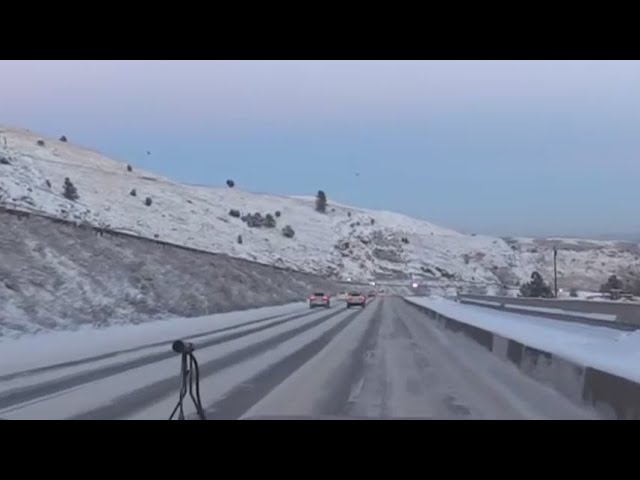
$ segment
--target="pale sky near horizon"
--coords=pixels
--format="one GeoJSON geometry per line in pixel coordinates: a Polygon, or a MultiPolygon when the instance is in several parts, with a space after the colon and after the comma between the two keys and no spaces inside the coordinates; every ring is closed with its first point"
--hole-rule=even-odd
{"type": "Polygon", "coordinates": [[[70,61],[0,61],[0,124],[23,127],[52,136],[66,135],[72,141],[184,182],[217,185],[232,177],[240,188],[282,194],[312,194],[322,188],[330,199],[359,206],[397,211],[468,232],[508,235],[597,235],[611,233],[639,232],[640,176],[640,61],[70,61]]]}

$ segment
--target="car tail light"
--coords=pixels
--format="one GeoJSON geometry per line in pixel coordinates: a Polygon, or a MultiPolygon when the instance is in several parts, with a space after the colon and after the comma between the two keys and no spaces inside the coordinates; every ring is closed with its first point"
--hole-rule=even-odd
{"type": "Polygon", "coordinates": [[[314,300],[315,298],[314,294],[313,296],[312,294],[309,298],[309,300],[314,300]]]}
{"type": "Polygon", "coordinates": [[[323,300],[328,300],[328,298],[325,294],[325,296],[323,296],[323,300]]]}

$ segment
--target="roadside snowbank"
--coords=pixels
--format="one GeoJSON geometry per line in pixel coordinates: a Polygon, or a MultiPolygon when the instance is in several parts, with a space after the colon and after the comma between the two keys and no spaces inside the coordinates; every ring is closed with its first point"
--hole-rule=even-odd
{"type": "Polygon", "coordinates": [[[428,308],[450,318],[497,334],[516,341],[533,348],[548,352],[580,365],[592,367],[640,383],[640,331],[632,332],[624,332],[612,329],[518,314],[507,313],[476,306],[466,305],[436,297],[405,297],[408,301],[428,308]]]}

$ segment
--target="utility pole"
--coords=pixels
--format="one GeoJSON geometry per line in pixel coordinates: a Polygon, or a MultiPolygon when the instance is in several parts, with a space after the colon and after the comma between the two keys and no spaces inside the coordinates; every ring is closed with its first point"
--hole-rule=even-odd
{"type": "Polygon", "coordinates": [[[555,245],[553,248],[554,257],[553,255],[554,267],[554,290],[555,298],[559,297],[558,296],[557,277],[557,264],[556,260],[557,256],[557,248],[555,245]]]}

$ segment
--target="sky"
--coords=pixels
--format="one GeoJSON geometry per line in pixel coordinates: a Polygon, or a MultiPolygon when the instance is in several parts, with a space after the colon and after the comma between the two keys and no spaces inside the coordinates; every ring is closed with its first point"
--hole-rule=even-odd
{"type": "Polygon", "coordinates": [[[281,194],[312,195],[322,188],[330,199],[357,206],[396,211],[466,232],[503,235],[586,236],[640,232],[640,61],[82,61],[0,61],[0,124],[27,128],[45,135],[60,136],[129,163],[187,183],[221,186],[230,177],[240,189],[281,194]]]}

